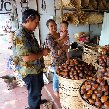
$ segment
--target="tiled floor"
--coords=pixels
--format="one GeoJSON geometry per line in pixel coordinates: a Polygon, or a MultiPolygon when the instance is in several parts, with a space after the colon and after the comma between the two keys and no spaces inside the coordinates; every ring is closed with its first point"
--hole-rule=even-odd
{"type": "MultiPolygon", "coordinates": [[[[12,90],[8,90],[6,83],[1,79],[0,80],[0,109],[25,109],[25,106],[28,106],[27,101],[27,91],[25,86],[21,87],[16,87],[16,88],[12,90]]],[[[59,109],[61,107],[60,104],[59,99],[55,97],[55,95],[53,93],[52,87],[52,83],[50,83],[48,84],[43,87],[42,94],[42,98],[47,98],[45,99],[53,101],[53,109],[59,109]]],[[[8,73],[13,73],[11,72],[12,71],[6,70],[6,63],[7,55],[6,53],[2,53],[2,55],[0,52],[0,76],[4,75],[8,73]]],[[[41,105],[41,109],[44,109],[43,105],[41,105]]]]}

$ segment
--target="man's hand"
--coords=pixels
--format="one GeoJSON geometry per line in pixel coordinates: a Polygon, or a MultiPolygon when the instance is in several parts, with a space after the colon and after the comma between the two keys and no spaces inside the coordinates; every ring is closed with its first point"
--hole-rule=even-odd
{"type": "Polygon", "coordinates": [[[29,61],[33,61],[39,59],[43,56],[47,56],[48,54],[49,52],[50,54],[50,49],[46,48],[45,48],[42,50],[43,51],[37,54],[32,54],[28,56],[23,56],[22,59],[23,57],[23,61],[28,62],[29,61]]]}

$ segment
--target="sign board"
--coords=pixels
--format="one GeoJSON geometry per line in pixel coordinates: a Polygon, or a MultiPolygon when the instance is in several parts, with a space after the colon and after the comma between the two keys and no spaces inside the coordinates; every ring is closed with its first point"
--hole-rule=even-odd
{"type": "Polygon", "coordinates": [[[11,13],[12,9],[12,0],[0,0],[0,14],[6,14],[11,13]]]}

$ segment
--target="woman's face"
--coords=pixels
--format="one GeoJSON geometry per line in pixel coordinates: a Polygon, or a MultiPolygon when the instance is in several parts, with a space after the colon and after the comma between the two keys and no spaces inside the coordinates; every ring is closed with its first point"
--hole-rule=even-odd
{"type": "Polygon", "coordinates": [[[48,28],[50,33],[58,31],[57,30],[57,24],[54,22],[49,22],[48,24],[48,28]]]}

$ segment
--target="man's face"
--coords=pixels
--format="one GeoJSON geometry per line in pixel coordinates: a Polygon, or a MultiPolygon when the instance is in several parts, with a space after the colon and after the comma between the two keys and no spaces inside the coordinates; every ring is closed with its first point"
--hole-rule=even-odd
{"type": "Polygon", "coordinates": [[[35,30],[39,23],[39,18],[40,17],[36,16],[36,19],[32,20],[33,21],[29,20],[28,24],[29,22],[29,29],[31,32],[35,31],[35,30]]]}

